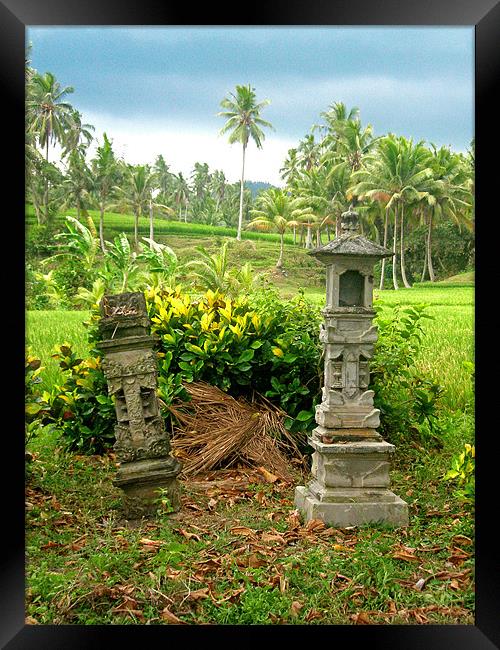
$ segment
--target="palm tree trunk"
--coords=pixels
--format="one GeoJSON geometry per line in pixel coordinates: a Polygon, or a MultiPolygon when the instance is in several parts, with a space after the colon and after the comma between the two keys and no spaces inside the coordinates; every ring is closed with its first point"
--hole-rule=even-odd
{"type": "Polygon", "coordinates": [[[282,269],[283,265],[283,261],[284,243],[284,233],[280,233],[280,252],[278,260],[276,264],[276,268],[278,269],[282,269]]]}
{"type": "Polygon", "coordinates": [[[406,275],[405,265],[404,258],[404,241],[403,243],[404,235],[404,207],[403,204],[401,208],[400,231],[400,260],[401,274],[402,278],[405,288],[412,288],[408,281],[406,275]]]}
{"type": "Polygon", "coordinates": [[[149,205],[149,209],[150,229],[149,237],[150,239],[150,249],[154,248],[153,247],[154,234],[153,217],[152,201],[150,199],[149,205]]]}
{"type": "MultiPolygon", "coordinates": [[[[48,225],[49,219],[49,210],[48,206],[49,194],[49,181],[46,176],[45,183],[44,203],[45,213],[45,221],[48,225]]],[[[47,135],[46,146],[46,152],[45,159],[48,164],[49,141],[49,139],[47,135]]]]}
{"type": "Polygon", "coordinates": [[[432,221],[434,213],[434,207],[429,215],[428,233],[427,240],[427,263],[430,281],[433,282],[435,281],[435,276],[432,261],[432,248],[431,244],[432,226],[432,221]]]}
{"type": "Polygon", "coordinates": [[[242,168],[241,182],[240,191],[240,200],[239,213],[237,235],[237,240],[240,241],[241,239],[242,221],[243,213],[243,203],[244,181],[245,160],[246,144],[247,143],[243,143],[242,168]]]}
{"type": "MultiPolygon", "coordinates": [[[[424,260],[422,272],[421,277],[421,282],[424,282],[427,268],[427,252],[428,254],[427,245],[427,241],[428,237],[426,232],[425,236],[424,249],[424,260]]],[[[426,219],[424,210],[423,209],[421,214],[423,219],[424,224],[425,226],[426,219]]]]}
{"type": "Polygon", "coordinates": [[[296,242],[296,226],[293,226],[293,243],[295,246],[296,242]]]}
{"type": "Polygon", "coordinates": [[[313,248],[312,239],[312,235],[311,228],[309,227],[307,227],[307,234],[306,238],[305,247],[307,249],[309,249],[313,248]]]}
{"type": "Polygon", "coordinates": [[[394,214],[394,222],[393,245],[393,263],[392,267],[393,285],[394,289],[398,290],[399,288],[397,280],[397,207],[395,207],[394,214]]]}
{"type": "MultiPolygon", "coordinates": [[[[384,236],[383,245],[385,249],[387,247],[388,233],[388,211],[386,207],[385,211],[384,232],[384,236]]],[[[384,286],[385,272],[385,266],[386,260],[385,256],[382,260],[381,269],[381,273],[379,289],[383,290],[384,286]]]]}
{"type": "Polygon", "coordinates": [[[139,214],[139,210],[135,210],[134,229],[134,239],[135,249],[138,250],[138,230],[139,214]]]}
{"type": "Polygon", "coordinates": [[[102,202],[101,201],[100,208],[99,234],[100,246],[103,253],[107,253],[105,248],[103,232],[104,220],[104,206],[102,202]]]}

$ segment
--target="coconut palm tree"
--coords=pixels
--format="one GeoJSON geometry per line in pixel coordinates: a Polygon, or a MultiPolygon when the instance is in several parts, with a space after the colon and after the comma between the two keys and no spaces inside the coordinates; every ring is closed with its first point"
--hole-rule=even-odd
{"type": "Polygon", "coordinates": [[[432,232],[437,219],[447,217],[454,221],[459,227],[463,225],[468,229],[473,230],[472,220],[469,214],[472,207],[472,192],[470,170],[462,156],[451,152],[449,148],[443,146],[438,149],[435,145],[431,144],[432,152],[430,163],[433,174],[428,190],[422,200],[424,217],[427,227],[427,231],[422,279],[425,280],[425,271],[428,271],[430,282],[436,281],[432,261],[432,232]]]}
{"type": "Polygon", "coordinates": [[[254,141],[258,148],[262,148],[262,142],[266,136],[260,127],[273,128],[271,124],[260,117],[261,110],[271,102],[267,100],[257,103],[254,89],[249,86],[236,85],[236,93],[231,93],[219,103],[224,110],[217,115],[228,119],[221,131],[220,135],[230,132],[229,139],[230,144],[237,142],[242,144],[242,167],[240,189],[240,202],[237,234],[236,239],[241,241],[241,236],[243,213],[244,182],[246,149],[250,138],[254,141]]]}
{"type": "MultiPolygon", "coordinates": [[[[73,86],[62,88],[52,73],[47,72],[42,75],[33,72],[28,85],[27,108],[28,123],[27,132],[34,135],[41,149],[45,151],[45,159],[48,163],[49,153],[49,145],[57,143],[64,147],[67,134],[71,130],[75,116],[75,111],[71,104],[64,100],[68,95],[74,92],[73,86]]],[[[49,217],[48,205],[49,201],[49,181],[46,179],[44,200],[46,221],[49,217]]]]}
{"type": "Polygon", "coordinates": [[[91,191],[93,184],[93,178],[84,156],[81,150],[75,148],[68,156],[68,167],[66,176],[61,185],[63,196],[62,209],[75,206],[77,211],[77,219],[80,220],[82,211],[91,201],[91,191]]]}
{"type": "Polygon", "coordinates": [[[296,222],[303,215],[311,212],[310,209],[304,209],[300,198],[293,199],[285,190],[271,188],[260,193],[256,201],[256,208],[249,211],[253,219],[247,226],[248,229],[267,231],[274,230],[280,234],[280,251],[276,266],[277,269],[283,269],[284,239],[284,235],[286,230],[292,222],[296,222]]]}
{"type": "Polygon", "coordinates": [[[190,193],[190,189],[188,184],[186,180],[181,172],[178,173],[180,174],[174,175],[174,192],[173,194],[175,203],[179,211],[179,220],[183,219],[182,218],[182,207],[184,206],[185,209],[184,214],[184,221],[187,222],[187,208],[189,201],[190,193]]]}
{"type": "Polygon", "coordinates": [[[115,190],[114,190],[119,178],[119,165],[112,148],[112,143],[108,138],[106,133],[103,133],[103,144],[97,147],[95,158],[91,161],[91,165],[94,182],[94,190],[99,207],[100,214],[99,227],[99,235],[101,250],[105,254],[104,229],[104,216],[106,207],[110,200],[115,190]]]}
{"type": "Polygon", "coordinates": [[[293,189],[296,186],[298,177],[300,173],[299,166],[299,162],[298,153],[296,148],[292,148],[288,150],[288,154],[283,166],[279,171],[282,179],[287,185],[289,187],[293,189]]]}
{"type": "Polygon", "coordinates": [[[80,151],[85,152],[93,138],[92,132],[95,130],[93,125],[89,124],[82,124],[81,115],[78,110],[73,110],[70,118],[68,122],[68,129],[65,135],[62,153],[63,157],[67,156],[73,151],[80,148],[80,151]]]}
{"type": "MultiPolygon", "coordinates": [[[[412,139],[408,140],[402,136],[398,137],[391,134],[379,140],[374,151],[366,156],[364,168],[352,173],[353,185],[349,192],[361,199],[378,200],[385,203],[387,219],[391,210],[394,222],[393,233],[393,281],[394,289],[400,288],[397,281],[398,225],[400,230],[400,264],[401,276],[405,287],[409,288],[404,263],[404,227],[405,207],[423,198],[433,175],[430,165],[430,152],[424,147],[423,142],[413,143],[412,139]]],[[[380,284],[383,286],[383,273],[380,284]]]]}
{"type": "Polygon", "coordinates": [[[320,157],[320,149],[318,144],[315,140],[313,134],[308,134],[299,143],[297,150],[297,156],[299,168],[303,171],[308,172],[318,165],[320,157]]]}
{"type": "Polygon", "coordinates": [[[125,169],[124,186],[114,188],[120,198],[120,206],[123,208],[128,208],[132,210],[134,215],[134,245],[137,252],[139,246],[138,237],[138,225],[140,217],[148,210],[151,193],[154,182],[154,175],[148,165],[128,165],[125,169]]]}
{"type": "Polygon", "coordinates": [[[227,181],[224,172],[221,170],[215,170],[210,179],[210,190],[215,199],[215,212],[219,213],[220,205],[224,200],[225,196],[227,181]]]}

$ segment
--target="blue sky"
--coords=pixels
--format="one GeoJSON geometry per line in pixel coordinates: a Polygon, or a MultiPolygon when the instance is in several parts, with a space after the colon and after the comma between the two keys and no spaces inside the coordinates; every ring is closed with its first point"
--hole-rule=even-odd
{"type": "Polygon", "coordinates": [[[68,27],[28,27],[26,40],[32,43],[32,64],[39,72],[52,71],[63,86],[74,86],[71,102],[96,129],[95,136],[101,140],[103,130],[112,138],[116,151],[132,163],[152,162],[161,152],[173,171],[189,174],[195,162],[207,162],[212,170],[221,168],[232,183],[240,178],[241,149],[218,134],[224,122],[217,114],[221,100],[239,84],[252,84],[259,100],[268,99],[272,102],[261,114],[276,130],[267,130],[262,151],[251,145],[247,157],[246,178],[280,184],[279,171],[290,147],[296,146],[334,101],[358,107],[363,124],[371,123],[376,136],[389,132],[466,151],[473,136],[474,102],[474,27],[290,27],[68,27]]]}

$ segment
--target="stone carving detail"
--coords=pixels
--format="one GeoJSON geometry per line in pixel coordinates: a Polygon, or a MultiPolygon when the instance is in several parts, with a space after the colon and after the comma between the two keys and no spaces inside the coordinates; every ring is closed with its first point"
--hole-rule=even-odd
{"type": "Polygon", "coordinates": [[[101,340],[99,346],[104,353],[103,370],[107,380],[109,394],[114,396],[117,423],[115,427],[116,442],[114,447],[120,466],[114,483],[125,491],[124,507],[128,516],[134,519],[139,511],[148,516],[152,512],[154,497],[159,488],[167,486],[172,492],[172,506],[175,511],[179,506],[179,488],[175,478],[181,469],[180,463],[170,455],[170,443],[160,412],[157,394],[157,374],[156,359],[153,350],[154,340],[149,331],[150,322],[147,315],[145,299],[143,293],[130,293],[104,297],[101,303],[101,320],[100,324],[101,340]],[[148,484],[147,491],[142,485],[148,484]]]}

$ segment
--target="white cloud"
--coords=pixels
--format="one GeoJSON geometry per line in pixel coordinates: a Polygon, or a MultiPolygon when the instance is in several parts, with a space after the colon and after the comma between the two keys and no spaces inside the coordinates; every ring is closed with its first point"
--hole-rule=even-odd
{"type": "MultiPolygon", "coordinates": [[[[103,114],[85,112],[85,121],[95,125],[94,137],[101,143],[104,130],[112,141],[115,152],[132,164],[152,163],[159,154],[163,155],[172,172],[188,176],[193,169],[195,162],[207,163],[211,171],[223,170],[229,182],[239,181],[241,174],[242,153],[241,146],[237,144],[229,145],[227,137],[179,123],[166,126],[156,122],[119,118],[103,114]]],[[[276,185],[283,185],[279,174],[279,170],[287,156],[288,149],[296,145],[295,141],[278,138],[269,134],[263,143],[263,149],[258,150],[252,142],[248,145],[244,175],[247,180],[266,181],[276,185]]]]}

